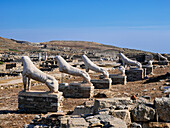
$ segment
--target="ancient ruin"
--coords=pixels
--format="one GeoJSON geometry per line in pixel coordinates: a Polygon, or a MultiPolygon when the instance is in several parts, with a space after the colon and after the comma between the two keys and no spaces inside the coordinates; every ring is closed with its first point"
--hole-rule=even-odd
{"type": "Polygon", "coordinates": [[[62,107],[62,103],[63,99],[62,92],[59,92],[58,89],[58,81],[52,76],[45,73],[41,71],[37,68],[35,66],[27,55],[22,57],[23,67],[23,73],[22,71],[23,80],[24,90],[19,92],[18,97],[18,107],[21,111],[32,112],[39,112],[60,111],[62,107]],[[31,83],[31,79],[41,82],[46,84],[50,90],[50,92],[38,91],[34,91],[30,90],[31,83]],[[28,90],[26,87],[28,83],[28,90]]]}
{"type": "MultiPolygon", "coordinates": [[[[30,43],[22,41],[18,41],[9,39],[4,39],[0,37],[1,48],[0,59],[0,114],[0,127],[23,127],[27,128],[34,127],[74,127],[78,128],[97,127],[108,127],[133,128],[137,127],[142,128],[165,128],[170,126],[169,120],[170,118],[169,112],[170,104],[170,69],[169,62],[162,59],[159,60],[158,55],[154,53],[114,47],[92,42],[66,41],[55,41],[39,43],[30,43]],[[123,62],[131,67],[124,66],[121,64],[119,52],[123,52],[126,57],[130,60],[135,60],[135,64],[123,62]],[[89,60],[86,65],[81,56],[85,53],[89,60]],[[109,79],[112,79],[112,85],[108,85],[108,78],[106,78],[109,73],[109,79]],[[13,41],[15,47],[10,47],[13,41]],[[17,42],[23,42],[17,46],[17,42]],[[41,60],[40,58],[39,53],[41,53],[41,60]],[[21,61],[23,56],[23,64],[21,61]],[[6,46],[9,42],[10,45],[6,46]]],[[[169,54],[162,54],[169,60],[170,58],[169,54]]]]}
{"type": "Polygon", "coordinates": [[[30,84],[31,81],[30,80],[32,79],[46,84],[50,90],[50,92],[58,92],[58,81],[52,76],[46,74],[41,71],[37,68],[35,66],[32,62],[28,56],[24,56],[22,57],[23,65],[23,70],[22,74],[23,78],[24,90],[25,91],[27,90],[26,87],[28,84],[28,91],[29,91],[31,86],[30,87],[31,82],[30,84]]]}
{"type": "Polygon", "coordinates": [[[142,66],[140,62],[132,60],[126,57],[123,53],[119,53],[119,55],[123,63],[123,66],[127,65],[132,66],[137,66],[138,68],[142,68],[142,66]]]}
{"type": "Polygon", "coordinates": [[[98,66],[91,61],[86,55],[82,55],[82,58],[85,64],[86,72],[90,71],[89,70],[89,69],[93,71],[102,73],[105,78],[109,78],[109,73],[104,69],[98,66]]]}
{"type": "Polygon", "coordinates": [[[119,84],[126,85],[127,81],[127,77],[125,73],[125,69],[124,66],[119,66],[118,69],[121,73],[119,74],[110,74],[109,76],[112,80],[112,85],[119,84]]]}
{"type": "Polygon", "coordinates": [[[86,73],[87,72],[90,70],[97,72],[99,72],[103,74],[104,78],[104,79],[97,80],[95,79],[91,80],[92,84],[94,85],[96,89],[106,89],[110,88],[112,82],[110,78],[109,80],[109,73],[104,69],[98,66],[91,61],[86,55],[82,55],[82,58],[85,64],[86,73]]]}
{"type": "Polygon", "coordinates": [[[168,59],[159,53],[157,53],[157,54],[159,58],[159,62],[161,59],[164,60],[166,63],[168,60],[168,59]]]}
{"type": "Polygon", "coordinates": [[[76,97],[80,98],[81,96],[81,98],[86,97],[84,98],[92,97],[94,93],[94,87],[90,81],[91,79],[88,73],[77,68],[73,67],[69,64],[60,56],[56,56],[56,59],[59,65],[59,71],[65,73],[76,76],[80,76],[83,77],[83,82],[80,82],[76,83],[78,82],[69,83],[68,87],[66,84],[60,84],[59,89],[59,90],[63,92],[64,97],[76,97]]]}
{"type": "Polygon", "coordinates": [[[56,56],[57,61],[59,64],[59,71],[65,73],[77,76],[79,76],[83,77],[84,81],[86,81],[88,83],[92,83],[90,81],[91,79],[88,73],[77,68],[73,67],[66,62],[61,56],[56,56]]]}

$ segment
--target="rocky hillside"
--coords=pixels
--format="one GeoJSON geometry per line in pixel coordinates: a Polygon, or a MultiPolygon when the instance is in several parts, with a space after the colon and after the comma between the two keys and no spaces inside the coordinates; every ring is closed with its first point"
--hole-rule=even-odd
{"type": "Polygon", "coordinates": [[[147,52],[139,50],[124,48],[117,47],[110,45],[106,45],[94,42],[82,41],[59,41],[56,40],[52,41],[40,43],[42,45],[46,45],[50,47],[68,47],[80,49],[86,49],[95,50],[99,50],[103,52],[112,52],[114,51],[128,53],[150,53],[148,52],[147,52]]]}
{"type": "Polygon", "coordinates": [[[41,49],[37,47],[29,44],[27,43],[20,43],[15,40],[11,39],[7,39],[7,38],[0,37],[0,52],[27,52],[40,50],[41,49]]]}
{"type": "MultiPolygon", "coordinates": [[[[9,39],[1,37],[0,38],[0,52],[41,52],[46,51],[50,54],[72,55],[86,53],[99,53],[105,56],[105,54],[110,55],[116,54],[120,52],[122,52],[129,56],[130,57],[135,58],[140,55],[140,56],[146,54],[150,54],[150,52],[143,51],[139,50],[124,48],[117,47],[110,45],[106,45],[94,42],[82,41],[67,41],[55,40],[47,42],[36,43],[32,43],[27,41],[22,41],[13,39],[9,39]]],[[[153,55],[155,54],[153,53],[152,53],[153,55]]]]}

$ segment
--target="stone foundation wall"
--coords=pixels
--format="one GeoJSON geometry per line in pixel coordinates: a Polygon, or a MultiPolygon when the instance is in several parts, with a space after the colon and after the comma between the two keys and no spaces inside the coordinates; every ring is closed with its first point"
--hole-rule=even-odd
{"type": "Polygon", "coordinates": [[[62,107],[62,103],[63,99],[62,92],[55,93],[43,92],[38,91],[40,92],[30,91],[28,92],[20,91],[18,95],[18,108],[23,111],[30,112],[44,112],[42,113],[50,112],[54,112],[61,111],[62,107]]]}
{"type": "Polygon", "coordinates": [[[158,65],[169,65],[169,62],[163,61],[158,61],[158,65]]]}
{"type": "Polygon", "coordinates": [[[110,78],[112,79],[112,85],[117,84],[119,84],[126,85],[127,81],[127,76],[125,76],[117,74],[110,74],[109,77],[110,78]]]}
{"type": "Polygon", "coordinates": [[[91,80],[91,82],[95,88],[96,89],[109,89],[111,87],[112,81],[110,78],[109,79],[105,79],[95,80],[91,80]]]}
{"type": "Polygon", "coordinates": [[[154,61],[153,64],[164,65],[169,65],[169,62],[163,61],[154,61]]]}
{"type": "Polygon", "coordinates": [[[142,80],[143,79],[145,75],[144,74],[144,70],[142,69],[128,69],[130,70],[126,70],[125,73],[127,76],[127,81],[135,81],[142,80]]]}
{"type": "Polygon", "coordinates": [[[60,84],[59,88],[60,89],[58,90],[63,92],[63,96],[67,98],[89,98],[93,97],[94,93],[94,86],[91,84],[85,83],[81,84],[83,83],[71,83],[68,85],[60,84]]]}

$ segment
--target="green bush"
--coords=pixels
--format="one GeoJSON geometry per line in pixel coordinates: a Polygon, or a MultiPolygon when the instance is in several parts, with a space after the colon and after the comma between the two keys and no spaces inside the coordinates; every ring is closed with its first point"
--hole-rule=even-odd
{"type": "Polygon", "coordinates": [[[4,64],[2,63],[4,62],[0,61],[0,65],[4,64]]]}
{"type": "Polygon", "coordinates": [[[9,51],[14,51],[18,52],[18,50],[16,49],[9,49],[9,51]]]}

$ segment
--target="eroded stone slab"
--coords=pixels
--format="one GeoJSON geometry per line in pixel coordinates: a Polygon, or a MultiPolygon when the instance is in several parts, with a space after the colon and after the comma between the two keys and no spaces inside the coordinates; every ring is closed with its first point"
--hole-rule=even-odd
{"type": "Polygon", "coordinates": [[[127,76],[116,74],[110,74],[109,77],[110,78],[112,79],[112,85],[117,84],[119,84],[126,85],[127,81],[127,76]]]}
{"type": "Polygon", "coordinates": [[[106,79],[94,80],[91,80],[91,82],[95,88],[96,89],[109,89],[111,87],[112,81],[110,78],[106,79]]]}
{"type": "Polygon", "coordinates": [[[61,111],[62,107],[63,96],[61,95],[64,93],[60,92],[56,93],[52,93],[40,91],[30,91],[28,92],[20,91],[18,95],[18,108],[23,111],[34,112],[45,112],[43,113],[50,112],[54,112],[61,111]]]}
{"type": "Polygon", "coordinates": [[[123,97],[121,98],[110,98],[96,99],[94,105],[94,112],[96,112],[104,108],[111,108],[116,107],[122,105],[132,105],[133,104],[131,99],[129,98],[131,97],[123,97]]]}
{"type": "Polygon", "coordinates": [[[69,98],[89,98],[93,97],[94,93],[94,86],[92,84],[88,83],[71,83],[68,85],[64,85],[64,84],[61,86],[59,86],[59,91],[62,91],[63,92],[63,96],[69,98]]]}
{"type": "Polygon", "coordinates": [[[143,79],[145,75],[144,74],[144,70],[142,69],[128,69],[130,70],[126,70],[125,72],[127,76],[127,81],[135,81],[142,80],[143,79]]]}
{"type": "Polygon", "coordinates": [[[162,98],[156,98],[154,102],[155,104],[156,111],[158,115],[158,118],[161,120],[166,121],[170,121],[170,98],[164,97],[162,98]]]}

